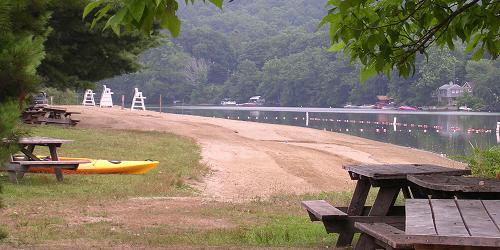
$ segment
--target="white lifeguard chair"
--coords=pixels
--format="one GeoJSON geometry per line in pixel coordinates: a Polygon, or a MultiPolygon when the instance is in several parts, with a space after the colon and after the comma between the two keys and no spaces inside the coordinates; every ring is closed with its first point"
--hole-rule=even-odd
{"type": "Polygon", "coordinates": [[[142,110],[146,110],[144,102],[144,98],[145,99],[147,98],[143,96],[142,92],[139,92],[137,87],[134,91],[134,96],[132,102],[131,110],[133,110],[137,107],[138,108],[142,108],[142,110]]]}
{"type": "Polygon", "coordinates": [[[115,93],[111,92],[111,89],[106,87],[106,85],[103,85],[103,91],[101,95],[100,103],[100,107],[113,107],[112,94],[114,94],[115,93]]]}
{"type": "Polygon", "coordinates": [[[95,102],[94,97],[95,93],[90,89],[87,89],[85,92],[82,104],[84,106],[95,106],[95,102]]]}

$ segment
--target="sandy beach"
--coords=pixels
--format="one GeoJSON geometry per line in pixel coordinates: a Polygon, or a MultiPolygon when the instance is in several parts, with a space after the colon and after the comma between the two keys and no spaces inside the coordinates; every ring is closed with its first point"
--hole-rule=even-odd
{"type": "Polygon", "coordinates": [[[201,146],[203,161],[210,167],[211,171],[202,182],[193,184],[206,198],[225,201],[245,200],[255,198],[264,198],[276,194],[293,194],[316,193],[327,191],[343,191],[353,188],[354,184],[342,168],[343,164],[372,163],[427,163],[463,169],[465,165],[432,153],[365,139],[343,134],[307,128],[230,120],[215,118],[160,113],[151,111],[133,111],[116,108],[106,108],[75,106],[67,106],[69,110],[82,113],[74,117],[82,120],[78,127],[104,128],[168,132],[192,138],[201,146]]]}

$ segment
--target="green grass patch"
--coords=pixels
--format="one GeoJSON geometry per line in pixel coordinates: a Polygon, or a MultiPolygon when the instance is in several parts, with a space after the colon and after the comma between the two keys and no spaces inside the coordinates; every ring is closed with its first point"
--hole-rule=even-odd
{"type": "MultiPolygon", "coordinates": [[[[185,179],[199,179],[208,169],[200,163],[200,149],[192,140],[171,134],[156,132],[143,132],[100,129],[87,129],[40,126],[31,129],[31,136],[42,136],[74,140],[73,143],[64,144],[58,151],[59,155],[64,156],[114,160],[140,160],[151,159],[160,161],[160,165],[149,173],[142,175],[65,175],[64,183],[58,183],[53,174],[35,174],[27,173],[18,185],[7,182],[6,174],[3,174],[3,193],[4,201],[10,205],[32,199],[97,199],[120,198],[135,196],[162,196],[176,194],[188,195],[192,193],[188,186],[183,183],[185,179]]],[[[50,154],[43,148],[35,150],[35,154],[44,155],[50,154]]]]}
{"type": "Polygon", "coordinates": [[[196,229],[173,233],[167,228],[162,227],[150,229],[143,234],[143,239],[147,242],[148,246],[159,246],[167,244],[205,246],[248,246],[271,247],[305,247],[332,246],[336,241],[336,235],[327,235],[322,224],[318,223],[311,223],[306,215],[302,216],[295,216],[281,215],[274,217],[266,223],[262,225],[243,225],[237,228],[231,229],[197,230],[196,229]]]}

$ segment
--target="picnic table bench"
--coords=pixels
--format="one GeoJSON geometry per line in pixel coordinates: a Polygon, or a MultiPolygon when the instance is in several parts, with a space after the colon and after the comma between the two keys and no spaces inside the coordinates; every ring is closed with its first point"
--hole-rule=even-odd
{"type": "Polygon", "coordinates": [[[500,249],[500,200],[471,200],[449,199],[408,199],[406,203],[406,225],[404,231],[384,223],[366,223],[356,222],[354,226],[369,238],[364,243],[356,245],[356,250],[381,248],[389,249],[500,249]]]}
{"type": "MultiPolygon", "coordinates": [[[[404,207],[398,207],[393,205],[401,191],[405,199],[412,198],[425,198],[421,192],[408,184],[407,175],[419,175],[423,174],[430,175],[440,174],[453,175],[461,175],[470,174],[470,170],[449,168],[430,164],[369,164],[367,165],[350,165],[342,167],[348,171],[350,178],[357,181],[353,196],[348,207],[335,207],[329,204],[325,201],[303,201],[302,204],[307,211],[312,221],[322,221],[328,233],[339,233],[339,237],[336,244],[337,247],[343,247],[351,244],[355,232],[360,230],[354,227],[355,222],[384,222],[401,229],[404,229],[404,207]],[[379,187],[373,206],[365,206],[366,201],[371,187],[379,187]]],[[[365,240],[361,237],[361,243],[365,240]]]]}
{"type": "Polygon", "coordinates": [[[20,146],[20,151],[24,154],[20,156],[17,155],[11,156],[11,160],[6,169],[8,172],[10,181],[17,183],[19,179],[23,178],[24,174],[29,171],[29,169],[33,167],[54,168],[54,172],[58,181],[63,181],[63,176],[62,169],[69,169],[74,170],[78,168],[79,164],[88,163],[88,161],[60,161],[57,152],[57,148],[61,147],[63,143],[73,142],[70,140],[59,139],[43,137],[31,137],[29,138],[21,138],[18,142],[20,146]],[[36,146],[48,147],[51,158],[41,159],[34,154],[34,150],[36,146]]]}

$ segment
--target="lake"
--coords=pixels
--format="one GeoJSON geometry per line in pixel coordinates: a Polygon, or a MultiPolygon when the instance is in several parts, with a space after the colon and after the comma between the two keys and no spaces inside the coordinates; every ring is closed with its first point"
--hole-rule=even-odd
{"type": "Polygon", "coordinates": [[[452,157],[464,155],[471,151],[472,145],[484,148],[500,144],[500,137],[496,130],[497,123],[500,119],[500,113],[464,112],[438,112],[349,109],[325,108],[262,107],[233,107],[211,106],[176,106],[166,108],[163,112],[211,117],[238,120],[307,127],[329,131],[343,133],[379,141],[430,151],[452,157]]]}

